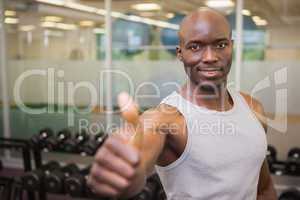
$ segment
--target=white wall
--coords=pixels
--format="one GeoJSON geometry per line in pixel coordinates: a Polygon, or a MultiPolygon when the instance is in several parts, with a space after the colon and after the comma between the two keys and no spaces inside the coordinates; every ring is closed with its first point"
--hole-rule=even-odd
{"type": "Polygon", "coordinates": [[[295,26],[282,26],[278,27],[271,27],[271,28],[267,30],[268,38],[268,46],[266,50],[266,60],[280,61],[285,60],[290,60],[288,61],[296,60],[300,60],[300,28],[295,26]]]}

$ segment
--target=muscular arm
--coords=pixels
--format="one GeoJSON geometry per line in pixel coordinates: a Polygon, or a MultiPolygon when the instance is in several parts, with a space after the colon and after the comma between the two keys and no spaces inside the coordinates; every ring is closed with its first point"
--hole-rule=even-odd
{"type": "Polygon", "coordinates": [[[128,188],[128,192],[123,197],[130,197],[139,192],[143,188],[146,178],[153,172],[155,164],[159,163],[160,156],[162,155],[166,145],[165,145],[168,133],[169,132],[163,129],[167,127],[169,123],[176,121],[176,116],[177,110],[169,110],[173,108],[168,108],[161,106],[158,108],[146,111],[140,118],[140,125],[137,131],[143,132],[143,141],[142,148],[139,153],[140,155],[141,161],[139,165],[138,176],[136,176],[136,179],[130,188],[128,188]]]}
{"type": "MultiPolygon", "coordinates": [[[[269,170],[268,164],[266,160],[265,158],[260,171],[258,186],[257,200],[277,200],[277,197],[273,182],[272,181],[269,170]]],[[[257,118],[258,118],[264,129],[267,134],[267,126],[265,114],[262,105],[256,100],[252,98],[248,95],[243,93],[240,93],[243,95],[249,106],[255,114],[257,118]]]]}

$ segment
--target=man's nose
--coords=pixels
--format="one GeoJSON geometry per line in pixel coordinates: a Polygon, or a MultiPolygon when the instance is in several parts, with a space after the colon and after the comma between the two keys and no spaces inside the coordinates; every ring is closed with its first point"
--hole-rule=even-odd
{"type": "Polygon", "coordinates": [[[217,61],[218,59],[216,52],[209,46],[207,46],[204,50],[202,56],[202,61],[205,63],[213,63],[217,61]]]}

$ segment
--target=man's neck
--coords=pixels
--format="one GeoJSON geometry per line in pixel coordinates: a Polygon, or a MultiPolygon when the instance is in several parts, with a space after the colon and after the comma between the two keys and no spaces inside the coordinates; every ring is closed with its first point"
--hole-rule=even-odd
{"type": "Polygon", "coordinates": [[[182,87],[180,92],[182,96],[188,100],[189,101],[199,106],[202,106],[212,110],[223,111],[229,110],[233,107],[233,102],[227,90],[226,81],[218,85],[214,84],[207,83],[207,84],[196,85],[192,83],[188,82],[182,87]]]}

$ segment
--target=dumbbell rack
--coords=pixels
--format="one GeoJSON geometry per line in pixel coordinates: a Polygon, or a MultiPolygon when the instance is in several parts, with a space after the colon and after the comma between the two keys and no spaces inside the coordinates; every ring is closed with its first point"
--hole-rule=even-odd
{"type": "MultiPolygon", "coordinates": [[[[291,160],[290,157],[292,157],[293,153],[292,154],[290,149],[288,156],[286,160],[278,160],[277,157],[277,152],[275,147],[271,145],[268,145],[268,150],[267,159],[271,174],[274,185],[277,192],[278,197],[282,196],[280,195],[290,190],[300,191],[300,179],[299,172],[296,171],[298,167],[292,168],[291,164],[291,160]]],[[[294,160],[292,164],[295,164],[294,160]]],[[[295,152],[295,150],[292,151],[295,152]]]]}
{"type": "MultiPolygon", "coordinates": [[[[31,161],[31,156],[30,145],[28,141],[27,140],[17,139],[12,139],[0,137],[0,149],[14,149],[21,150],[22,152],[23,168],[24,172],[26,172],[32,170],[31,161]]],[[[0,184],[3,185],[4,189],[4,197],[3,195],[4,200],[9,199],[11,199],[12,190],[14,186],[18,185],[21,191],[21,197],[22,195],[22,191],[21,184],[16,179],[9,177],[1,176],[0,179],[0,184]]],[[[27,195],[28,199],[33,200],[35,200],[35,196],[33,192],[31,191],[27,191],[27,195]]],[[[34,154],[35,160],[35,162],[38,166],[40,156],[38,152],[35,152],[34,154]]]]}
{"type": "MultiPolygon", "coordinates": [[[[37,169],[41,168],[43,162],[47,163],[48,161],[55,160],[59,162],[60,163],[65,163],[61,160],[63,159],[57,159],[57,155],[59,154],[61,156],[67,156],[69,160],[76,160],[76,158],[78,159],[79,154],[62,152],[60,151],[54,151],[46,152],[40,149],[36,149],[34,150],[35,154],[36,162],[37,163],[36,168],[37,169]],[[47,158],[43,157],[47,154],[47,158]]],[[[48,192],[42,187],[39,191],[39,200],[47,200],[47,193],[49,193],[50,195],[50,192],[48,192]]],[[[51,194],[56,195],[64,195],[66,194],[61,194],[51,193],[51,194]]],[[[84,157],[88,159],[88,156],[81,156],[83,159],[84,157]]],[[[92,159],[93,158],[89,159],[92,160],[92,159]]]]}
{"type": "MultiPolygon", "coordinates": [[[[42,160],[48,162],[54,160],[59,161],[60,163],[65,163],[60,161],[62,160],[66,161],[66,159],[58,159],[58,154],[63,157],[67,155],[67,160],[78,160],[78,156],[81,156],[80,162],[81,160],[82,165],[88,165],[94,161],[93,157],[88,155],[75,153],[65,152],[58,150],[54,150],[48,151],[48,148],[45,152],[43,149],[39,149],[39,154],[36,156],[40,159],[36,160],[39,161],[39,167],[42,162],[42,160]],[[43,156],[47,154],[46,158],[43,156]]],[[[144,196],[140,198],[139,194],[131,199],[134,200],[139,200],[143,199],[148,200],[158,200],[157,196],[158,196],[157,192],[152,192],[154,187],[155,188],[157,189],[163,187],[159,184],[156,184],[152,181],[155,181],[157,177],[153,176],[149,179],[149,188],[147,187],[143,188],[146,189],[142,191],[140,195],[144,196]],[[149,195],[149,194],[153,194],[154,195],[149,195]],[[150,198],[147,196],[151,196],[150,198]]],[[[39,192],[44,195],[40,195],[40,200],[47,200],[46,189],[43,190],[39,192]]],[[[160,197],[164,197],[163,192],[162,194],[161,192],[160,197]]],[[[85,198],[84,196],[83,198],[88,199],[94,198],[92,197],[85,198]]],[[[103,199],[107,200],[107,197],[103,199]]],[[[60,195],[65,195],[63,194],[57,194],[60,195]]],[[[65,162],[66,165],[66,163],[70,163],[69,162],[65,162]]],[[[164,198],[160,198],[158,199],[162,199],[164,198]]]]}
{"type": "Polygon", "coordinates": [[[300,191],[300,177],[298,177],[286,175],[278,176],[280,175],[271,175],[275,186],[276,191],[278,196],[284,192],[285,191],[292,188],[297,190],[300,191]]]}

